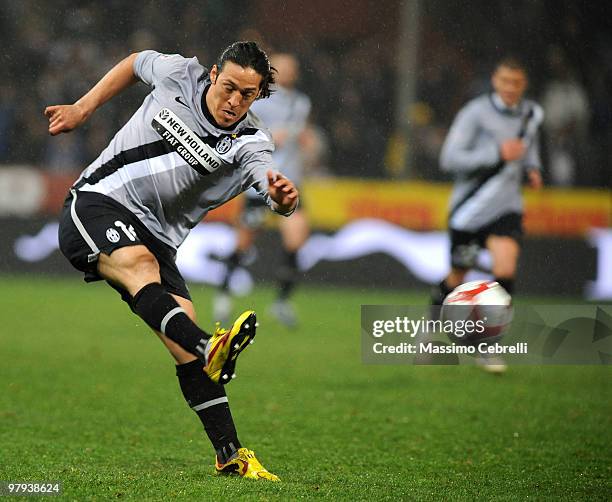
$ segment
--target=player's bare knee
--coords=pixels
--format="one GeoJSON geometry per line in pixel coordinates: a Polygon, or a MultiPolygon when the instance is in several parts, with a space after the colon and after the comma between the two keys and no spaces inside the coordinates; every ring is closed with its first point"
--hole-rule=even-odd
{"type": "Polygon", "coordinates": [[[496,277],[509,279],[514,278],[516,271],[516,263],[509,262],[503,263],[495,264],[492,271],[494,276],[496,277]]]}
{"type": "Polygon", "coordinates": [[[131,255],[129,260],[125,262],[125,267],[135,274],[144,276],[159,275],[159,265],[154,255],[145,248],[139,245],[137,250],[135,246],[135,252],[131,255]]]}
{"type": "Polygon", "coordinates": [[[493,255],[508,256],[518,255],[520,248],[519,244],[514,238],[503,236],[490,236],[486,242],[486,246],[493,255]]]}
{"type": "Polygon", "coordinates": [[[125,288],[129,293],[133,295],[144,286],[150,283],[160,281],[159,265],[154,255],[144,246],[132,246],[120,248],[114,251],[109,255],[101,255],[98,264],[98,271],[102,277],[125,288]]]}

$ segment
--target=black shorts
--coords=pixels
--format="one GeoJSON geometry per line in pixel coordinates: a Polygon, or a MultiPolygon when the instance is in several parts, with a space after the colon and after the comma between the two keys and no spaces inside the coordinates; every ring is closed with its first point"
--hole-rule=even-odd
{"type": "Polygon", "coordinates": [[[511,213],[502,216],[491,223],[473,232],[469,232],[457,230],[451,228],[449,229],[451,244],[451,265],[454,267],[468,269],[474,267],[480,249],[485,248],[487,238],[491,235],[511,237],[521,245],[523,235],[522,214],[515,213],[511,213]]]}
{"type": "MultiPolygon", "coordinates": [[[[93,192],[71,191],[65,202],[60,216],[59,233],[59,245],[61,251],[74,267],[84,273],[84,281],[89,282],[104,280],[99,275],[97,269],[98,255],[102,253],[109,255],[115,250],[126,246],[143,245],[156,257],[160,268],[161,282],[168,292],[190,300],[191,298],[186,284],[175,263],[176,251],[155,237],[133,213],[112,198],[93,192]]],[[[126,290],[113,284],[108,283],[121,294],[123,300],[130,304],[131,296],[126,290]]]]}
{"type": "Polygon", "coordinates": [[[270,210],[264,199],[260,197],[251,197],[245,196],[245,201],[240,217],[240,222],[241,226],[253,230],[257,230],[262,227],[265,221],[266,217],[270,210]]]}

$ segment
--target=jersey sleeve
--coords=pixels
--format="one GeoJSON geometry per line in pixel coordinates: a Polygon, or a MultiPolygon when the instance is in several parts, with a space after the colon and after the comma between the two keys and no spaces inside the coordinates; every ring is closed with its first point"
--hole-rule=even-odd
{"type": "Polygon", "coordinates": [[[146,84],[152,87],[157,87],[161,85],[165,79],[184,74],[187,65],[189,60],[178,54],[164,54],[151,50],[146,50],[139,53],[134,62],[133,68],[135,76],[146,84]]]}
{"type": "Polygon", "coordinates": [[[466,174],[484,168],[493,166],[499,162],[500,154],[498,146],[492,138],[491,142],[475,144],[476,138],[479,131],[479,115],[476,103],[471,103],[464,107],[457,115],[449,131],[441,151],[440,164],[443,170],[460,174],[466,174]]]}

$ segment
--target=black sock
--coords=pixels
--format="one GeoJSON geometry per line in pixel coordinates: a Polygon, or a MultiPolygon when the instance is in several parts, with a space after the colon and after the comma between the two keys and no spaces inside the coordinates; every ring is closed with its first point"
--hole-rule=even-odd
{"type": "Polygon", "coordinates": [[[284,251],[284,264],[279,271],[279,290],[278,299],[281,301],[286,301],[291,294],[296,284],[298,274],[297,259],[297,252],[290,252],[284,251]]]}
{"type": "Polygon", "coordinates": [[[514,279],[512,278],[495,278],[495,281],[499,283],[510,295],[513,295],[514,291],[514,279]]]}
{"type": "Polygon", "coordinates": [[[151,283],[142,288],[133,298],[131,306],[133,311],[138,315],[152,328],[162,333],[188,351],[201,358],[204,356],[204,349],[210,336],[196,325],[160,283],[151,283]]]}
{"type": "Polygon", "coordinates": [[[431,295],[431,305],[436,306],[441,306],[446,296],[454,289],[447,286],[446,280],[443,280],[437,285],[432,288],[431,295]]]}
{"type": "Polygon", "coordinates": [[[225,260],[226,268],[226,273],[223,281],[220,286],[220,290],[226,293],[229,291],[229,283],[231,276],[237,267],[239,266],[242,259],[242,252],[236,250],[225,260]]]}
{"type": "Polygon", "coordinates": [[[200,419],[209,438],[216,452],[219,462],[226,463],[230,458],[241,446],[239,442],[224,387],[211,381],[203,370],[203,363],[198,360],[176,366],[176,372],[182,392],[188,404],[196,413],[200,419]]]}
{"type": "Polygon", "coordinates": [[[430,318],[435,320],[440,319],[441,315],[441,309],[443,302],[446,297],[452,290],[452,289],[448,287],[445,279],[437,285],[432,287],[431,293],[430,306],[430,318]]]}

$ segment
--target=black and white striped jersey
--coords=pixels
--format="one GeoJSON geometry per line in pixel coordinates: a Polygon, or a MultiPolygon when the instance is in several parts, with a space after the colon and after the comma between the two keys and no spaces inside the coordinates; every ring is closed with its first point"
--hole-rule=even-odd
{"type": "Polygon", "coordinates": [[[449,225],[451,229],[473,232],[509,213],[523,213],[521,187],[526,169],[540,169],[541,165],[538,141],[538,130],[543,120],[544,112],[538,104],[529,100],[524,100],[513,109],[507,109],[497,94],[487,94],[476,98],[465,105],[456,116],[442,148],[440,160],[442,169],[455,175],[455,183],[450,202],[449,225]],[[513,162],[503,163],[500,158],[500,146],[505,140],[522,137],[528,146],[524,158],[513,162]]]}
{"type": "Polygon", "coordinates": [[[114,137],[97,159],[86,168],[75,185],[79,190],[101,193],[117,201],[134,213],[157,238],[174,248],[180,245],[193,227],[199,223],[209,210],[216,208],[246,190],[253,186],[272,208],[268,193],[267,170],[273,167],[272,153],[274,148],[270,134],[256,115],[251,111],[229,130],[218,128],[209,114],[205,104],[205,92],[210,83],[208,70],[199,64],[197,58],[185,58],[179,55],[167,55],[149,50],[140,53],[134,63],[134,73],[143,82],[153,88],[140,107],[114,137]]]}

